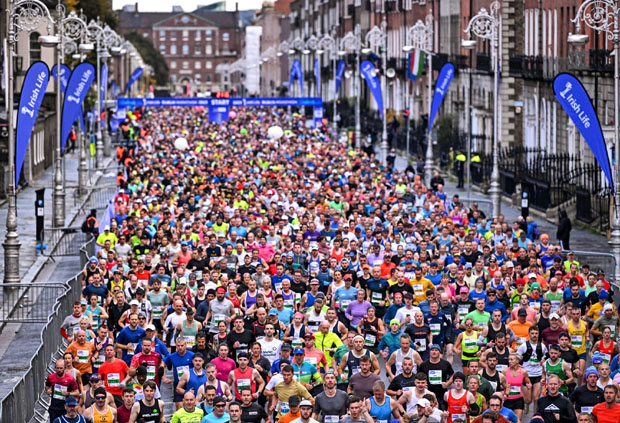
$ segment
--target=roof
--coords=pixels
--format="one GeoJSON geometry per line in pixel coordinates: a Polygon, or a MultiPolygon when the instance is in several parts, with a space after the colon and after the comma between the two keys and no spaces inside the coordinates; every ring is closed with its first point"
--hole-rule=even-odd
{"type": "Polygon", "coordinates": [[[166,21],[179,15],[192,15],[205,22],[205,26],[212,26],[224,28],[236,27],[235,20],[235,12],[203,10],[202,8],[192,12],[179,13],[175,12],[136,12],[118,11],[119,21],[119,27],[122,29],[133,29],[152,28],[166,21]]]}

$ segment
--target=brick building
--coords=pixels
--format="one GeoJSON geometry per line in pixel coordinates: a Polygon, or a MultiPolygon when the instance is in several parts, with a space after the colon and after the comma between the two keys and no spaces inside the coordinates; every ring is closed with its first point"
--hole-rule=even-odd
{"type": "Polygon", "coordinates": [[[240,58],[241,32],[239,12],[213,11],[206,8],[198,9],[192,12],[139,12],[137,6],[119,11],[119,27],[122,34],[135,31],[149,39],[165,58],[169,68],[171,89],[178,94],[186,94],[188,85],[193,93],[203,93],[209,91],[227,91],[232,85],[228,75],[217,73],[215,68],[220,64],[229,64],[240,58]]]}

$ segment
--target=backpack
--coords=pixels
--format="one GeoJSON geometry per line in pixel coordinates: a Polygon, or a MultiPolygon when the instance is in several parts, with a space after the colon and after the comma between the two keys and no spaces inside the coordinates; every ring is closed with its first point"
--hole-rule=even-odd
{"type": "MultiPolygon", "coordinates": [[[[529,361],[532,356],[533,350],[531,343],[528,341],[526,341],[526,352],[523,354],[522,359],[522,364],[523,364],[529,361]]],[[[542,361],[543,355],[542,348],[542,344],[539,342],[537,345],[536,350],[537,358],[542,361]]]]}
{"type": "Polygon", "coordinates": [[[533,230],[533,240],[536,240],[540,238],[540,233],[537,227],[536,226],[533,230]]]}

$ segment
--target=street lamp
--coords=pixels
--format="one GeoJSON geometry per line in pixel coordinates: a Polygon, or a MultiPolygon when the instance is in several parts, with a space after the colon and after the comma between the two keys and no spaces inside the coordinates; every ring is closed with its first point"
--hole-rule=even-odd
{"type": "MultiPolygon", "coordinates": [[[[293,55],[306,49],[305,44],[305,43],[301,38],[297,37],[293,40],[293,41],[289,43],[289,55],[293,55]]],[[[303,97],[303,92],[299,92],[299,97],[303,97]]],[[[289,87],[289,93],[292,94],[292,87],[289,87]]]]}
{"type": "MultiPolygon", "coordinates": [[[[336,85],[337,67],[337,44],[335,38],[328,34],[325,34],[319,42],[319,51],[323,51],[328,50],[330,54],[332,59],[333,75],[333,85],[334,89],[333,104],[332,131],[332,136],[336,141],[338,137],[337,134],[337,97],[336,85]]],[[[335,29],[334,32],[335,35],[335,29]]]]}
{"type": "Polygon", "coordinates": [[[471,18],[465,31],[468,35],[471,38],[467,40],[462,40],[461,46],[466,49],[473,49],[476,45],[476,40],[471,39],[472,34],[480,38],[490,40],[492,47],[492,54],[494,65],[494,76],[493,91],[494,95],[493,118],[493,143],[492,147],[493,163],[489,193],[492,201],[492,218],[498,218],[501,212],[501,192],[499,180],[499,164],[498,137],[499,127],[498,123],[499,103],[498,91],[499,75],[499,64],[501,59],[499,43],[500,19],[499,10],[501,4],[497,1],[493,1],[490,6],[490,14],[485,8],[481,8],[479,12],[471,18]]]}
{"type": "Polygon", "coordinates": [[[355,65],[354,82],[355,110],[355,129],[354,133],[357,150],[361,148],[361,128],[360,105],[361,88],[360,85],[360,61],[361,39],[361,28],[359,24],[355,25],[354,32],[349,31],[340,41],[340,50],[337,54],[342,56],[351,50],[355,52],[356,61],[355,65]]]}
{"type": "Polygon", "coordinates": [[[579,34],[582,22],[588,27],[599,33],[604,33],[613,44],[614,68],[614,134],[615,156],[614,161],[615,165],[614,174],[614,207],[610,209],[611,234],[609,244],[615,260],[614,278],[617,283],[620,279],[620,217],[618,208],[620,204],[620,192],[617,187],[620,182],[620,135],[619,122],[620,118],[619,71],[620,33],[619,19],[620,9],[614,0],[588,0],[582,3],[571,22],[575,23],[577,34],[569,34],[568,41],[572,45],[582,46],[588,44],[589,38],[587,34],[579,34]]]}
{"type": "MultiPolygon", "coordinates": [[[[428,117],[430,122],[432,91],[432,66],[433,44],[433,27],[434,23],[432,11],[425,17],[425,24],[420,19],[413,26],[408,29],[406,36],[407,40],[407,44],[402,50],[409,52],[416,49],[423,51],[428,58],[428,85],[427,89],[428,117]]],[[[432,161],[433,157],[431,137],[431,128],[429,127],[427,131],[427,142],[425,166],[424,171],[425,185],[430,186],[431,175],[432,171],[432,161]]],[[[409,154],[410,131],[409,131],[411,111],[411,106],[410,111],[407,117],[407,134],[406,138],[407,142],[406,146],[407,150],[407,154],[409,154]]],[[[410,106],[409,101],[409,84],[407,83],[406,87],[407,105],[410,106]]]]}
{"type": "Polygon", "coordinates": [[[375,26],[366,34],[365,41],[367,48],[362,49],[362,53],[369,54],[371,51],[370,46],[380,46],[382,66],[381,79],[382,95],[383,97],[382,108],[381,112],[383,117],[382,122],[381,158],[384,166],[387,164],[388,147],[387,136],[387,128],[386,109],[385,105],[387,100],[387,83],[386,76],[387,54],[387,23],[384,10],[385,2],[384,0],[382,3],[382,15],[381,28],[375,26]]]}
{"type": "Polygon", "coordinates": [[[48,9],[40,0],[21,0],[13,4],[9,3],[7,24],[8,28],[8,57],[6,61],[7,78],[6,93],[7,102],[8,144],[9,180],[7,187],[8,206],[7,211],[5,240],[3,244],[4,252],[4,284],[20,283],[19,263],[20,264],[19,256],[21,244],[19,243],[17,227],[16,180],[16,151],[14,125],[14,95],[13,91],[14,79],[13,65],[16,52],[16,45],[21,31],[29,34],[37,30],[41,24],[47,22],[48,35],[42,37],[51,45],[59,44],[58,38],[49,34],[54,21],[48,9]]]}

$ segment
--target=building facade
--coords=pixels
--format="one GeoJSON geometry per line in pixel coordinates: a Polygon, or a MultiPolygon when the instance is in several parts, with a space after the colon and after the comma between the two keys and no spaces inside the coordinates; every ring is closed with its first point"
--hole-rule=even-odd
{"type": "Polygon", "coordinates": [[[121,34],[135,31],[149,39],[165,58],[170,72],[170,89],[177,94],[194,94],[229,90],[233,82],[228,74],[215,72],[218,65],[232,63],[240,57],[242,35],[239,12],[214,11],[207,9],[198,9],[192,12],[153,12],[149,13],[139,12],[136,7],[123,9],[119,13],[119,26],[121,34]]]}

